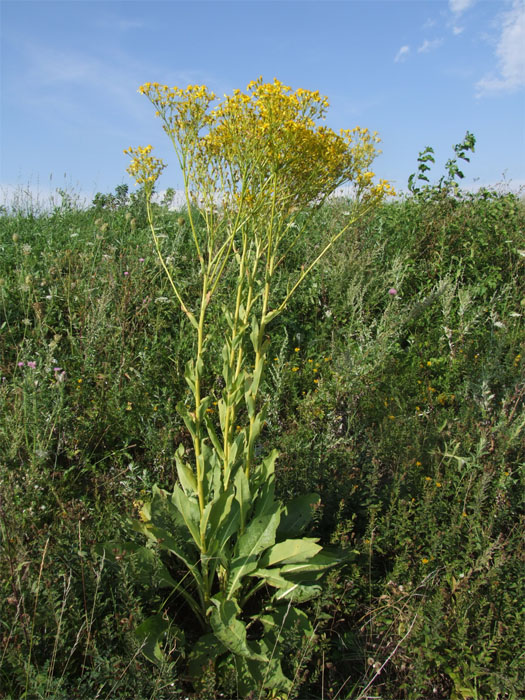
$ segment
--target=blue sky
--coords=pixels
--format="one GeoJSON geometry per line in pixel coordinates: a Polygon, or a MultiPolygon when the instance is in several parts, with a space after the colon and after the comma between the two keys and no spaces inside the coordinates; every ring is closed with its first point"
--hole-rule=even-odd
{"type": "Polygon", "coordinates": [[[331,103],[326,123],[335,129],[365,126],[380,133],[383,152],[374,165],[378,176],[390,179],[402,191],[416,166],[418,152],[429,144],[436,150],[435,178],[441,176],[443,165],[468,129],[477,137],[476,152],[464,169],[466,186],[493,185],[506,178],[514,189],[525,183],[525,0],[321,0],[163,1],[5,0],[1,1],[1,147],[0,198],[20,186],[45,194],[61,186],[86,195],[112,191],[119,183],[133,183],[125,171],[127,160],[123,148],[151,143],[170,166],[164,173],[158,188],[182,185],[170,146],[147,99],[136,92],[144,81],[173,85],[204,84],[221,96],[259,76],[270,82],[274,77],[291,86],[321,91],[331,103]]]}

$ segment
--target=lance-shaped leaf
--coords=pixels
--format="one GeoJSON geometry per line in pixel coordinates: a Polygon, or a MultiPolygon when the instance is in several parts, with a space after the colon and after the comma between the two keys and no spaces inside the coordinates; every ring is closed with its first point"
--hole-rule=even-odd
{"type": "MultiPolygon", "coordinates": [[[[212,443],[214,448],[218,454],[222,461],[224,457],[223,447],[218,437],[214,427],[213,422],[209,414],[205,414],[205,422],[208,435],[212,443]]],[[[219,401],[219,411],[221,410],[220,405],[223,401],[219,401]]]]}
{"type": "Polygon", "coordinates": [[[231,520],[230,516],[232,512],[234,497],[234,492],[232,490],[223,493],[207,504],[202,515],[200,526],[201,537],[204,536],[207,544],[207,553],[211,556],[216,552],[220,544],[224,544],[224,542],[219,542],[217,536],[220,531],[223,524],[231,520]]]}
{"type": "Polygon", "coordinates": [[[191,359],[186,363],[184,373],[184,377],[193,394],[195,393],[195,364],[193,359],[191,359]]]}
{"type": "Polygon", "coordinates": [[[307,561],[322,550],[322,546],[317,543],[319,538],[304,538],[300,539],[289,539],[274,545],[264,553],[260,560],[260,564],[261,568],[272,566],[278,563],[287,564],[301,563],[307,561]]]}
{"type": "Polygon", "coordinates": [[[238,606],[233,600],[223,599],[218,596],[211,599],[215,605],[210,617],[210,621],[214,634],[232,653],[261,662],[269,661],[266,656],[258,653],[250,646],[247,640],[246,626],[238,617],[240,610],[238,606]]]}
{"type": "Polygon", "coordinates": [[[182,418],[194,441],[196,438],[196,426],[195,421],[193,417],[190,413],[188,409],[183,402],[178,402],[176,407],[179,414],[182,418]]]}
{"type": "Polygon", "coordinates": [[[328,550],[324,547],[323,550],[310,558],[307,561],[285,564],[280,567],[281,574],[291,577],[312,578],[312,575],[323,572],[346,561],[350,561],[360,553],[356,551],[345,552],[328,550]]]}
{"type": "Polygon", "coordinates": [[[179,480],[185,493],[191,495],[197,493],[197,483],[195,475],[192,469],[187,463],[183,462],[182,457],[184,453],[184,447],[181,443],[175,454],[176,467],[179,480]]]}
{"type": "Polygon", "coordinates": [[[279,526],[278,533],[278,538],[296,537],[301,533],[311,520],[314,507],[319,504],[320,498],[318,494],[314,493],[309,493],[297,497],[287,504],[284,509],[279,526]]]}
{"type": "Polygon", "coordinates": [[[200,513],[197,501],[193,498],[186,495],[178,485],[175,485],[172,494],[172,501],[179,511],[198,548],[201,549],[200,530],[200,513]]]}
{"type": "Polygon", "coordinates": [[[280,505],[276,500],[268,505],[267,509],[256,516],[248,525],[244,533],[239,538],[236,549],[236,553],[239,557],[246,556],[255,556],[274,544],[275,543],[276,533],[280,518],[280,505]]]}
{"type": "Polygon", "coordinates": [[[320,595],[322,591],[322,586],[314,584],[304,585],[298,583],[290,585],[287,589],[282,589],[276,592],[273,599],[277,602],[287,601],[291,601],[295,603],[304,603],[320,595]]]}
{"type": "Polygon", "coordinates": [[[267,512],[253,519],[239,538],[236,547],[237,557],[231,562],[226,589],[228,598],[232,598],[242,583],[244,577],[258,568],[257,556],[274,543],[280,516],[280,505],[275,501],[267,512]]]}

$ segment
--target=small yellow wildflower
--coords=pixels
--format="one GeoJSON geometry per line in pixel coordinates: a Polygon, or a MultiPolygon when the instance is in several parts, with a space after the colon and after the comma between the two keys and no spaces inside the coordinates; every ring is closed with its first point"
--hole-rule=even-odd
{"type": "Polygon", "coordinates": [[[293,372],[295,372],[299,370],[299,367],[295,366],[292,369],[293,372]]]}
{"type": "Polygon", "coordinates": [[[423,464],[419,461],[416,461],[416,465],[417,467],[421,467],[422,465],[423,464]]]}
{"type": "Polygon", "coordinates": [[[422,564],[426,564],[425,565],[429,563],[429,559],[427,558],[422,558],[422,561],[421,559],[422,564]]]}

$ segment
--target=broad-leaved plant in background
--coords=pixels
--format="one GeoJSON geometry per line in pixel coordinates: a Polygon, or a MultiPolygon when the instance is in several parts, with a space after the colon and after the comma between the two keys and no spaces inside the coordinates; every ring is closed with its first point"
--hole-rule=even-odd
{"type": "MultiPolygon", "coordinates": [[[[186,365],[185,378],[191,393],[191,405],[181,401],[177,408],[191,437],[192,450],[179,446],[176,455],[178,482],[169,490],[155,488],[150,502],[143,505],[134,528],[147,537],[148,545],[135,551],[144,564],[157,566],[162,582],[185,601],[201,631],[189,655],[189,675],[197,680],[205,666],[225,658],[234,662],[241,694],[258,687],[287,692],[294,682],[283,673],[279,648],[286,629],[303,636],[306,647],[314,635],[310,620],[297,605],[319,595],[321,576],[341,558],[321,546],[317,538],[303,536],[319,496],[308,493],[285,505],[275,496],[274,469],[278,453],[259,454],[258,444],[265,421],[265,407],[259,393],[267,357],[269,325],[283,312],[297,288],[323,256],[356,221],[375,208],[393,189],[385,180],[375,184],[371,164],[377,154],[378,135],[360,127],[337,133],[321,124],[329,103],[317,91],[293,90],[276,80],[267,85],[260,79],[218,102],[205,86],[170,87],[148,82],[139,89],[152,103],[175,150],[183,174],[188,217],[200,276],[199,298],[188,298],[181,280],[174,279],[163,255],[151,200],[153,188],[165,164],[153,156],[151,146],[128,149],[131,161],[128,171],[144,189],[149,223],[158,255],[175,296],[195,335],[195,357],[186,365]],[[344,183],[352,185],[354,202],[346,222],[304,261],[284,287],[275,283],[286,259],[304,235],[308,216],[344,183]],[[212,336],[220,330],[207,322],[210,306],[220,298],[230,300],[223,306],[222,395],[213,397],[204,382],[212,336]],[[188,571],[184,577],[175,577],[168,561],[173,557],[188,571]],[[236,286],[225,291],[226,272],[231,281],[233,268],[236,286]]],[[[138,628],[144,652],[151,660],[162,660],[161,639],[173,621],[162,610],[138,628]]]]}

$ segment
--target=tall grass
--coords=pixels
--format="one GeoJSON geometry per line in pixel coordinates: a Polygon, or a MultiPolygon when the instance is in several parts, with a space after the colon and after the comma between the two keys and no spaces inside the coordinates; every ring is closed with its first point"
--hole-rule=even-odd
{"type": "MultiPolygon", "coordinates": [[[[259,448],[279,446],[278,487],[284,499],[314,490],[322,495],[312,534],[358,552],[353,562],[331,577],[325,596],[309,610],[316,634],[310,649],[299,649],[292,634],[286,641],[297,698],[519,698],[524,696],[522,651],[524,440],[524,288],[525,210],[517,196],[483,191],[475,195],[413,197],[385,206],[329,254],[272,327],[270,365],[263,390],[271,403],[259,448]]],[[[8,698],[180,698],[191,692],[180,670],[193,642],[174,628],[166,636],[167,665],[153,666],[143,657],[134,629],[164,602],[161,579],[142,585],[139,561],[117,555],[117,564],[97,556],[93,546],[108,539],[133,539],[122,524],[122,513],[134,513],[154,483],[167,487],[175,481],[174,450],[189,437],[173,406],[186,395],[183,368],[193,351],[185,319],[173,302],[146,228],[140,201],[102,200],[86,211],[62,206],[47,214],[23,209],[0,217],[0,696],[8,698]]],[[[163,252],[174,275],[188,287],[198,286],[198,272],[188,254],[190,232],[185,212],[160,207],[163,252]]],[[[316,247],[324,230],[334,230],[349,202],[336,199],[317,212],[305,245],[316,247]]],[[[236,697],[234,674],[204,678],[198,697],[236,697]]],[[[220,356],[203,381],[220,393],[220,356]]],[[[290,260],[280,282],[284,288],[295,261],[290,260]]]]}

